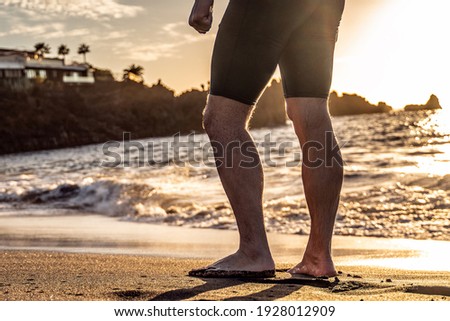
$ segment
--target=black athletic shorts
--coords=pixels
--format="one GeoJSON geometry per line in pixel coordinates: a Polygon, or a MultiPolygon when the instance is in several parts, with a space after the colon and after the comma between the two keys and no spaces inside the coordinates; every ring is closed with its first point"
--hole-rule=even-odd
{"type": "Polygon", "coordinates": [[[213,52],[210,94],[221,96],[251,105],[255,104],[271,78],[277,66],[280,66],[285,97],[308,97],[327,98],[330,90],[332,75],[334,51],[339,25],[346,0],[230,0],[224,16],[220,24],[213,52]]]}

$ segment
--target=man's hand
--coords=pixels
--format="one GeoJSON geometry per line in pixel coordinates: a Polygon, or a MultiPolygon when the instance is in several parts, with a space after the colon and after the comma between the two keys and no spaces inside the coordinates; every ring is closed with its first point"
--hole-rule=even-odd
{"type": "Polygon", "coordinates": [[[213,19],[212,9],[213,9],[214,0],[195,0],[195,2],[191,14],[189,18],[189,25],[196,29],[200,33],[204,34],[208,32],[211,28],[213,19]]]}

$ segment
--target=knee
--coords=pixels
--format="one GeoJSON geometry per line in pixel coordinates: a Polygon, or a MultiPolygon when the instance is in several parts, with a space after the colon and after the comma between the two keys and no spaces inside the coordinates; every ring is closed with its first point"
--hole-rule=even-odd
{"type": "Polygon", "coordinates": [[[210,106],[207,105],[204,110],[203,113],[203,127],[206,133],[210,136],[216,136],[216,132],[218,132],[218,129],[220,125],[220,118],[221,118],[219,114],[215,109],[210,106]]]}
{"type": "Polygon", "coordinates": [[[222,140],[227,133],[235,128],[233,121],[229,120],[226,114],[223,113],[220,108],[212,104],[208,104],[204,110],[203,115],[203,127],[206,133],[211,140],[222,140]]]}
{"type": "Polygon", "coordinates": [[[208,101],[207,105],[203,112],[203,127],[210,138],[218,138],[229,132],[238,132],[247,128],[249,116],[252,111],[252,107],[221,97],[213,97],[211,96],[208,101]]]}
{"type": "Polygon", "coordinates": [[[301,122],[308,123],[312,120],[314,121],[318,121],[329,118],[328,107],[328,100],[323,98],[289,98],[287,100],[286,109],[288,117],[294,122],[301,122]]]}
{"type": "Polygon", "coordinates": [[[302,143],[306,141],[306,137],[308,132],[308,126],[309,126],[313,125],[308,121],[308,116],[302,111],[300,107],[287,104],[286,108],[287,116],[292,122],[295,133],[302,143]]]}
{"type": "Polygon", "coordinates": [[[327,100],[319,98],[295,98],[287,101],[286,111],[289,118],[293,123],[297,136],[307,139],[314,136],[317,133],[322,133],[323,131],[330,130],[331,126],[331,121],[328,109],[327,100]]]}

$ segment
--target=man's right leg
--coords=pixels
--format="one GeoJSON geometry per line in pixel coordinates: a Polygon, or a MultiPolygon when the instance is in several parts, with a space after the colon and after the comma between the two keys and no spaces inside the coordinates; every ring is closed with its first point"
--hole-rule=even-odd
{"type": "Polygon", "coordinates": [[[274,269],[274,263],[269,248],[264,225],[262,201],[263,187],[263,171],[256,147],[247,129],[249,119],[254,107],[231,99],[210,95],[204,114],[204,127],[216,150],[215,154],[218,172],[225,191],[229,199],[236,218],[240,236],[239,248],[237,252],[211,265],[220,269],[238,271],[265,271],[274,269]],[[247,149],[244,157],[242,148],[247,149]],[[246,157],[251,154],[251,158],[246,157]]]}
{"type": "Polygon", "coordinates": [[[331,241],[343,178],[342,159],[334,135],[327,104],[327,100],[332,80],[334,52],[340,22],[345,4],[345,0],[310,1],[318,6],[310,17],[293,32],[289,41],[283,51],[280,61],[280,65],[287,105],[288,116],[292,120],[302,147],[303,155],[302,177],[304,185],[305,195],[311,217],[311,230],[308,244],[303,259],[299,264],[289,271],[294,274],[306,274],[316,276],[332,276],[336,274],[331,255],[331,241]],[[315,163],[305,162],[308,158],[312,161],[320,161],[315,163]]]}
{"type": "Polygon", "coordinates": [[[331,243],[337,210],[339,203],[341,189],[343,181],[343,161],[334,134],[332,125],[327,106],[327,98],[287,98],[287,110],[289,118],[293,121],[294,128],[302,147],[303,157],[302,176],[306,198],[311,218],[311,229],[308,244],[301,262],[288,272],[295,274],[305,274],[315,276],[335,276],[336,272],[331,255],[331,243]]]}

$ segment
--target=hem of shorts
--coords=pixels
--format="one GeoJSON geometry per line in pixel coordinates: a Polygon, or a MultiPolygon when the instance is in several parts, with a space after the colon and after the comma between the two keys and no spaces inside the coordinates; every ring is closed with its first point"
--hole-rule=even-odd
{"type": "Polygon", "coordinates": [[[284,95],[285,99],[290,98],[320,98],[327,99],[329,98],[329,94],[320,95],[316,94],[306,93],[301,93],[297,94],[289,95],[284,95]]]}
{"type": "Polygon", "coordinates": [[[254,101],[243,98],[237,96],[231,95],[215,92],[210,91],[210,95],[223,97],[226,98],[237,101],[246,105],[250,105],[252,106],[256,105],[257,101],[254,101]]]}

